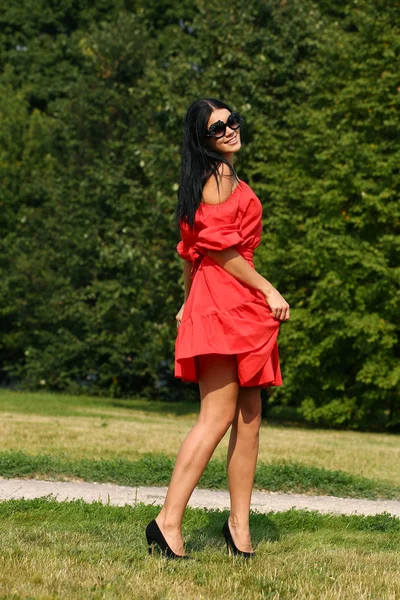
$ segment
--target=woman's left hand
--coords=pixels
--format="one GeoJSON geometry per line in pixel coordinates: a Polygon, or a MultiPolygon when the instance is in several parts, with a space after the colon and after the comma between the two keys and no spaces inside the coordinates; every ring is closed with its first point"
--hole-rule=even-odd
{"type": "Polygon", "coordinates": [[[177,326],[178,328],[181,322],[184,310],[185,304],[185,302],[184,302],[181,307],[179,311],[176,316],[177,326]]]}

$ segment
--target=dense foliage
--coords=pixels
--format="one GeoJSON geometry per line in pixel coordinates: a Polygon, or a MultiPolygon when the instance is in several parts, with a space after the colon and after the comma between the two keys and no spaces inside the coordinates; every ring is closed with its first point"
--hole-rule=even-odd
{"type": "Polygon", "coordinates": [[[0,135],[1,218],[0,299],[0,360],[2,384],[120,396],[135,393],[172,399],[197,394],[197,387],[173,378],[173,358],[176,330],[175,315],[182,303],[182,264],[175,250],[179,238],[174,219],[183,117],[190,102],[202,96],[221,97],[245,115],[244,144],[236,163],[239,175],[253,187],[264,205],[263,240],[255,255],[255,267],[277,287],[292,306],[292,320],[282,326],[279,343],[285,384],[268,395],[271,404],[296,406],[309,422],[355,427],[385,411],[389,427],[399,422],[400,178],[400,82],[397,69],[400,51],[400,2],[369,0],[335,2],[331,0],[277,0],[221,3],[216,0],[139,0],[61,1],[29,0],[4,8],[1,20],[0,135]]]}

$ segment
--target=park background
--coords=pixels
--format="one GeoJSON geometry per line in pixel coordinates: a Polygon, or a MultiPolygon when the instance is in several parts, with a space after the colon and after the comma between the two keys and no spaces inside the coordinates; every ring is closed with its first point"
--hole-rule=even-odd
{"type": "Polygon", "coordinates": [[[255,254],[255,267],[280,290],[292,307],[292,320],[281,328],[279,343],[284,386],[264,392],[264,416],[284,417],[289,407],[308,423],[345,427],[385,427],[395,431],[399,427],[400,221],[400,151],[399,2],[379,0],[230,1],[154,0],[45,1],[27,0],[3,7],[1,19],[0,140],[1,213],[0,312],[0,376],[2,386],[23,389],[171,400],[199,398],[196,384],[184,384],[173,376],[175,316],[183,300],[182,265],[175,248],[180,236],[172,215],[176,204],[184,115],[191,101],[203,97],[221,98],[244,114],[243,146],[235,162],[240,177],[251,185],[263,204],[263,239],[255,254]]]}
{"type": "MultiPolygon", "coordinates": [[[[180,237],[173,215],[176,204],[184,116],[191,101],[205,97],[219,97],[244,115],[243,146],[235,161],[240,177],[251,185],[263,204],[263,239],[254,256],[256,268],[279,289],[292,306],[292,318],[282,326],[279,340],[284,386],[263,391],[263,415],[255,488],[266,495],[278,492],[360,499],[381,508],[400,501],[399,389],[400,163],[400,3],[395,0],[233,0],[226,4],[218,0],[25,0],[1,5],[0,20],[0,597],[9,600],[156,600],[394,600],[400,597],[399,519],[389,513],[347,516],[296,510],[249,515],[256,556],[250,565],[230,561],[220,530],[229,513],[211,508],[185,510],[183,524],[184,547],[195,559],[179,565],[147,557],[144,528],[159,508],[132,500],[125,507],[46,498],[21,499],[2,493],[2,479],[19,491],[28,480],[65,481],[78,485],[167,486],[178,448],[198,415],[198,386],[173,378],[176,315],[183,300],[183,264],[175,249],[180,237]]],[[[203,488],[227,490],[225,435],[198,484],[203,488]]]]}

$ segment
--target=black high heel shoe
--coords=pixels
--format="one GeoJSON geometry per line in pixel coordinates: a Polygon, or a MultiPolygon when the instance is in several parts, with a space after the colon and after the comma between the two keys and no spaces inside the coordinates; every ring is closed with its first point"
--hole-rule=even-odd
{"type": "Polygon", "coordinates": [[[149,547],[148,548],[149,555],[153,555],[155,547],[155,544],[157,544],[162,554],[166,557],[172,559],[187,559],[190,557],[187,555],[178,555],[170,548],[163,535],[155,519],[147,525],[146,530],[146,536],[149,547]]]}
{"type": "Polygon", "coordinates": [[[224,536],[226,541],[228,553],[230,555],[237,556],[241,556],[247,559],[254,557],[256,553],[254,552],[247,552],[239,550],[236,546],[233,540],[230,530],[228,520],[224,524],[222,530],[224,536]]]}

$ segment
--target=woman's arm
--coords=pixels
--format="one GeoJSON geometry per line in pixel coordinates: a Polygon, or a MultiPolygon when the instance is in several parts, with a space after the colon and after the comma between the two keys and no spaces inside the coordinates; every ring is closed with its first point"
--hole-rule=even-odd
{"type": "Polygon", "coordinates": [[[238,252],[234,247],[221,250],[207,250],[207,254],[220,266],[236,278],[254,288],[262,293],[270,307],[273,316],[281,320],[288,320],[290,317],[290,306],[272,284],[256,271],[238,252]]]}
{"type": "Polygon", "coordinates": [[[187,298],[188,298],[191,287],[192,282],[191,279],[191,272],[192,262],[184,259],[183,262],[184,287],[184,302],[186,302],[187,298]]]}
{"type": "Polygon", "coordinates": [[[191,272],[192,262],[185,259],[183,259],[183,263],[184,285],[184,301],[181,307],[176,316],[177,325],[179,326],[181,322],[186,302],[189,295],[190,290],[192,282],[191,277],[191,272]]]}

